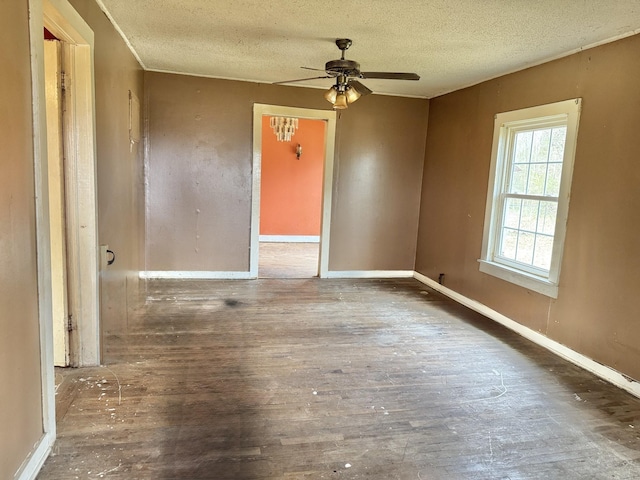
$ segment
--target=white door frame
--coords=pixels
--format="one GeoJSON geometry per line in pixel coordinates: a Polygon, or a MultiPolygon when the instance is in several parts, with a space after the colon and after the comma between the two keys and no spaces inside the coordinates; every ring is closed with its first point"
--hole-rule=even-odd
{"type": "Polygon", "coordinates": [[[69,309],[73,330],[70,334],[70,365],[75,366],[100,365],[99,288],[99,252],[97,234],[97,196],[93,48],[93,31],[66,0],[43,0],[43,25],[64,43],[63,68],[65,72],[66,102],[64,127],[65,161],[64,169],[67,224],[67,263],[69,309]]]}
{"type": "Polygon", "coordinates": [[[45,25],[57,37],[71,45],[72,75],[75,79],[73,110],[75,120],[72,132],[70,158],[65,159],[69,165],[64,175],[72,174],[67,180],[75,190],[72,205],[67,204],[67,215],[73,216],[74,231],[67,232],[77,249],[70,254],[75,283],[73,296],[81,297],[76,312],[78,345],[74,345],[78,365],[99,365],[99,322],[97,222],[94,77],[93,72],[93,32],[67,0],[29,0],[29,20],[32,90],[34,169],[37,259],[42,399],[43,435],[16,474],[16,478],[25,479],[34,478],[50,452],[56,435],[55,414],[55,381],[54,377],[51,290],[51,259],[47,169],[46,104],[44,77],[44,40],[43,29],[45,25]]]}
{"type": "Polygon", "coordinates": [[[323,173],[323,185],[319,264],[319,278],[326,278],[328,270],[332,197],[333,183],[333,172],[335,148],[336,118],[336,111],[331,111],[261,104],[254,104],[253,127],[252,197],[251,220],[250,277],[258,278],[259,250],[260,209],[261,166],[262,158],[262,119],[263,115],[276,116],[283,116],[326,121],[325,140],[325,155],[323,173]]]}

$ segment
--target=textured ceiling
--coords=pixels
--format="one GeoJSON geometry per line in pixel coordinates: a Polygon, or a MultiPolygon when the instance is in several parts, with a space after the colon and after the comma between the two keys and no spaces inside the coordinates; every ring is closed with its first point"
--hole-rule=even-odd
{"type": "MultiPolygon", "coordinates": [[[[574,52],[580,49],[640,31],[640,0],[349,0],[234,0],[97,0],[121,31],[145,69],[268,83],[316,75],[300,66],[323,68],[326,61],[340,57],[333,40],[342,37],[352,38],[353,44],[345,57],[360,62],[362,71],[416,72],[422,77],[420,81],[362,80],[373,92],[411,96],[432,97],[574,52]]],[[[332,83],[330,79],[301,82],[295,85],[328,88],[332,83]]]]}

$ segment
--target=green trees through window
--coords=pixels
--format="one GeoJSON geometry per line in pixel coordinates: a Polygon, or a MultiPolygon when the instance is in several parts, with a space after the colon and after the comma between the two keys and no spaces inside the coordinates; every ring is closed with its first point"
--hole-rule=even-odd
{"type": "Polygon", "coordinates": [[[580,107],[580,98],[552,104],[497,114],[495,121],[490,180],[489,184],[480,270],[487,273],[551,296],[557,295],[560,262],[564,241],[565,226],[568,213],[568,201],[573,165],[580,107]]]}
{"type": "Polygon", "coordinates": [[[562,172],[562,166],[566,136],[566,125],[557,127],[517,132],[514,136],[514,147],[510,156],[507,187],[504,196],[503,222],[498,255],[504,258],[546,271],[550,270],[557,211],[557,204],[562,172]],[[529,198],[535,196],[541,199],[529,198]]]}

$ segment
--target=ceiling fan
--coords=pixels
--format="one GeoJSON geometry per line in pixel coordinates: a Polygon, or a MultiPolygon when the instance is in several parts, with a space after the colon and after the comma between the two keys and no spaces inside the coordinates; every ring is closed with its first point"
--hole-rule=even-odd
{"type": "Polygon", "coordinates": [[[370,89],[361,83],[358,79],[416,80],[420,80],[420,76],[415,73],[373,72],[361,72],[359,62],[345,59],[345,51],[353,44],[351,39],[342,38],[335,41],[336,45],[341,51],[341,59],[327,61],[324,70],[307,67],[300,67],[309,70],[325,72],[325,75],[278,82],[273,84],[281,84],[328,78],[336,78],[336,83],[323,95],[332,104],[334,109],[345,109],[350,104],[356,101],[360,96],[372,93],[370,89]]]}

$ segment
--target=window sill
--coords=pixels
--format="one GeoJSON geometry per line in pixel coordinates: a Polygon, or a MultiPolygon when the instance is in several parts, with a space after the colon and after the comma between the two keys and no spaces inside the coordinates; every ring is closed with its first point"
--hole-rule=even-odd
{"type": "Polygon", "coordinates": [[[477,260],[480,264],[479,268],[481,272],[497,277],[501,279],[528,289],[552,298],[557,298],[558,294],[558,285],[542,278],[496,263],[484,260],[477,260]]]}

